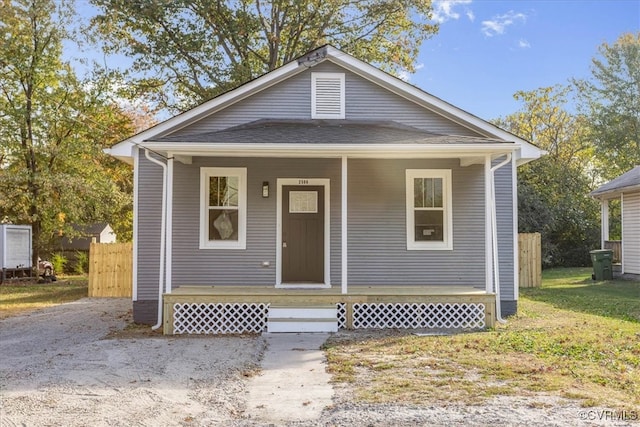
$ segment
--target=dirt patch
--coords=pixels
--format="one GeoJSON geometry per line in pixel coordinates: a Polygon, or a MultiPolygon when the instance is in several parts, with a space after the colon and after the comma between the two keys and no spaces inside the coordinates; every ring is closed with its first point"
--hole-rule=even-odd
{"type": "Polygon", "coordinates": [[[244,374],[255,370],[264,348],[264,341],[259,337],[165,337],[145,328],[129,327],[131,301],[124,299],[86,299],[45,309],[0,321],[0,359],[1,395],[0,422],[2,426],[25,425],[105,426],[132,425],[208,425],[224,423],[240,416],[244,409],[244,374]]]}

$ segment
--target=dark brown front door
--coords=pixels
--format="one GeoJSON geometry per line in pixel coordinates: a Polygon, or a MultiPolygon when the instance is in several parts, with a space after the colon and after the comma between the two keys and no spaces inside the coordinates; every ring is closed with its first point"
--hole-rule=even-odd
{"type": "Polygon", "coordinates": [[[324,186],[283,186],[282,209],[282,283],[324,283],[324,186]]]}

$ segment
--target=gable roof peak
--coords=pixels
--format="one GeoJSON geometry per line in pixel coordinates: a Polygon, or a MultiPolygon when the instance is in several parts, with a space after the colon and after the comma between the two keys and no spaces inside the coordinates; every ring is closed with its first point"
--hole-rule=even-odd
{"type": "Polygon", "coordinates": [[[524,139],[518,137],[423,90],[349,54],[329,44],[325,44],[278,68],[218,96],[119,143],[108,150],[109,154],[122,158],[131,158],[133,145],[141,145],[145,141],[165,137],[201,119],[224,109],[254,94],[305,71],[314,66],[326,61],[330,61],[350,72],[374,83],[428,110],[490,139],[494,138],[516,143],[521,147],[516,158],[518,165],[545,155],[545,152],[524,139]]]}
{"type": "Polygon", "coordinates": [[[304,66],[308,68],[313,66],[327,58],[329,45],[326,44],[305,54],[298,58],[297,62],[299,66],[304,66]]]}

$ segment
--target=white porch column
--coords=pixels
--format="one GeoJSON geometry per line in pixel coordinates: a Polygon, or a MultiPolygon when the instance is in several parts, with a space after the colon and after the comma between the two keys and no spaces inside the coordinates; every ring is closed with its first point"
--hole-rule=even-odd
{"type": "Polygon", "coordinates": [[[604,249],[605,245],[605,241],[609,240],[609,203],[607,199],[601,199],[601,249],[604,249]]]}
{"type": "Polygon", "coordinates": [[[166,203],[167,207],[166,214],[166,249],[165,292],[170,294],[172,291],[172,228],[173,222],[172,218],[173,208],[173,188],[174,166],[174,157],[170,152],[167,161],[167,199],[166,203]]]}
{"type": "Polygon", "coordinates": [[[139,219],[138,208],[139,204],[138,200],[139,192],[138,185],[139,187],[140,153],[140,149],[137,145],[132,150],[134,159],[133,178],[133,252],[132,275],[133,273],[132,282],[132,301],[138,301],[138,244],[139,240],[138,229],[139,219]]]}
{"type": "Polygon", "coordinates": [[[347,207],[347,175],[348,171],[347,160],[347,156],[342,155],[341,174],[341,290],[342,294],[347,294],[348,290],[348,286],[347,279],[348,275],[347,266],[348,261],[347,220],[347,216],[348,212],[347,207]]]}
{"type": "Polygon", "coordinates": [[[514,300],[519,300],[519,258],[518,233],[519,229],[518,210],[517,169],[516,162],[514,159],[511,163],[512,173],[512,202],[513,208],[512,212],[513,218],[513,246],[514,284],[514,300]]]}
{"type": "Polygon", "coordinates": [[[484,166],[485,196],[485,289],[487,293],[493,292],[493,278],[492,235],[491,208],[491,203],[493,203],[491,196],[491,156],[486,154],[484,166]]]}

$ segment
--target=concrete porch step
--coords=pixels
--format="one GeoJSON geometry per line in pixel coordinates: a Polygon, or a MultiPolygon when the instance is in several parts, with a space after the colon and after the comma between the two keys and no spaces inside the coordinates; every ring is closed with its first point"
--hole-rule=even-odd
{"type": "Polygon", "coordinates": [[[272,333],[283,332],[337,332],[338,328],[337,319],[337,310],[335,306],[270,306],[267,318],[267,332],[272,333]]]}

